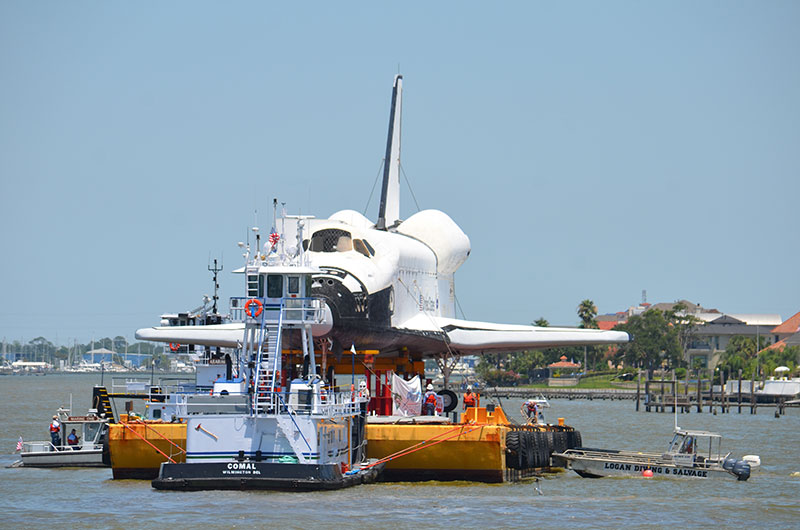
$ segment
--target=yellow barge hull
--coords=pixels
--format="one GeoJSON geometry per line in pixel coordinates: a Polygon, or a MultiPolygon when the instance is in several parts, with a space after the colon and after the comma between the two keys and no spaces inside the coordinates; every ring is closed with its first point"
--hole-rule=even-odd
{"type": "Polygon", "coordinates": [[[512,426],[500,407],[489,413],[485,407],[469,408],[461,417],[461,423],[416,423],[426,418],[413,419],[414,423],[394,423],[368,422],[366,428],[368,458],[389,459],[379,480],[390,481],[464,480],[492,483],[509,482],[532,477],[549,467],[549,454],[539,459],[539,465],[519,465],[507,460],[509,454],[516,456],[516,448],[511,441],[519,439],[519,433],[509,437],[509,433],[525,431],[529,432],[572,431],[570,427],[541,425],[535,426],[512,426]],[[514,449],[509,453],[509,442],[514,449]]]}
{"type": "MultiPolygon", "coordinates": [[[[511,425],[500,407],[490,412],[484,407],[468,409],[461,417],[460,423],[438,422],[425,424],[426,417],[404,419],[409,423],[396,423],[397,418],[381,420],[371,416],[366,426],[367,458],[387,459],[380,481],[445,481],[460,480],[492,483],[509,482],[532,477],[550,466],[550,452],[565,450],[575,444],[566,442],[566,435],[570,434],[573,441],[577,432],[570,427],[546,425],[520,426],[511,425]],[[520,434],[535,432],[549,435],[554,443],[538,459],[538,464],[533,464],[534,456],[519,457],[519,452],[526,451],[532,454],[533,448],[520,448],[520,434]]],[[[157,477],[161,463],[168,461],[166,454],[175,462],[185,462],[186,423],[140,422],[109,424],[109,449],[114,479],[152,479],[157,477]]]]}
{"type": "Polygon", "coordinates": [[[157,477],[161,463],[169,461],[168,457],[177,462],[185,462],[186,432],[186,424],[145,421],[130,422],[123,421],[109,425],[108,441],[113,479],[153,479],[157,477]]]}

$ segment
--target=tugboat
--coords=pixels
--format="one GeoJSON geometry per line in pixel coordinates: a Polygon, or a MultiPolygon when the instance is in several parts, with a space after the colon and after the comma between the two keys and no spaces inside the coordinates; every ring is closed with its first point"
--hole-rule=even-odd
{"type": "MultiPolygon", "coordinates": [[[[231,303],[231,307],[244,321],[238,376],[216,381],[209,397],[191,396],[187,402],[185,463],[164,462],[152,484],[155,489],[176,490],[242,489],[314,490],[337,489],[376,480],[383,466],[360,460],[359,448],[363,445],[363,417],[366,401],[353,389],[339,393],[326,386],[318,374],[315,361],[312,329],[326,322],[325,305],[321,299],[309,297],[313,274],[320,272],[309,265],[299,244],[289,253],[277,251],[278,233],[270,235],[271,248],[260,254],[258,238],[254,255],[247,253],[244,271],[247,282],[247,296],[231,303]],[[290,379],[282,367],[283,343],[301,344],[306,374],[290,379]]],[[[302,239],[303,220],[298,220],[298,244],[302,239]]]]}

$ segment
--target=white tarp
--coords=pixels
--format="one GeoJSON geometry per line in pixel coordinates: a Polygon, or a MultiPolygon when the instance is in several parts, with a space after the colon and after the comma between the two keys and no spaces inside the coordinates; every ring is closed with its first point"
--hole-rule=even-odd
{"type": "Polygon", "coordinates": [[[421,382],[419,376],[416,376],[407,382],[395,374],[392,374],[392,383],[393,415],[406,416],[417,416],[421,415],[422,394],[421,389],[421,382]]]}

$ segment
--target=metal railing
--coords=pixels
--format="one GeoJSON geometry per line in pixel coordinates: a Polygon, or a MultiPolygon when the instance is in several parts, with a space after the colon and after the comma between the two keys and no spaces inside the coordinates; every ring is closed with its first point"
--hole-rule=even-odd
{"type": "Polygon", "coordinates": [[[245,312],[245,306],[249,300],[255,300],[260,303],[266,320],[271,321],[277,321],[282,317],[284,324],[309,324],[320,323],[324,321],[324,301],[320,298],[282,298],[280,303],[268,302],[267,298],[247,297],[231,297],[229,303],[231,320],[235,322],[255,321],[261,318],[261,314],[254,318],[245,312]]]}
{"type": "Polygon", "coordinates": [[[145,398],[145,396],[151,399],[155,396],[163,396],[167,394],[186,393],[194,393],[196,389],[195,377],[168,376],[159,378],[158,380],[151,383],[150,376],[143,376],[139,377],[113,377],[110,388],[111,398],[116,394],[127,394],[131,395],[138,394],[145,398]]]}
{"type": "MultiPolygon", "coordinates": [[[[259,400],[259,405],[257,415],[288,414],[302,415],[349,416],[360,413],[363,405],[367,403],[367,399],[359,396],[357,392],[323,392],[316,394],[310,391],[298,392],[263,392],[259,400]]],[[[185,405],[188,415],[205,414],[245,414],[247,409],[246,394],[231,394],[229,398],[225,396],[210,396],[206,399],[200,400],[190,398],[185,405]]]]}
{"type": "Polygon", "coordinates": [[[76,453],[80,451],[99,450],[103,450],[103,445],[99,443],[90,443],[86,444],[80,443],[76,445],[63,445],[57,446],[53,445],[51,441],[34,441],[24,442],[23,440],[23,448],[21,452],[25,454],[32,453],[42,453],[59,452],[59,453],[75,451],[76,453]]]}

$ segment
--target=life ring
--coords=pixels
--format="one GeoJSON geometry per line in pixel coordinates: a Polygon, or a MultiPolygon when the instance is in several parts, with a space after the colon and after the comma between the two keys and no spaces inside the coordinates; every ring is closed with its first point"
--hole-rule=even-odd
{"type": "Polygon", "coordinates": [[[244,308],[246,313],[253,318],[258,317],[262,313],[263,307],[262,302],[257,299],[249,299],[245,304],[244,308]],[[249,308],[253,305],[257,305],[257,310],[251,312],[249,308]]]}
{"type": "Polygon", "coordinates": [[[172,352],[177,352],[179,349],[181,345],[178,343],[170,343],[169,347],[172,352]]]}

